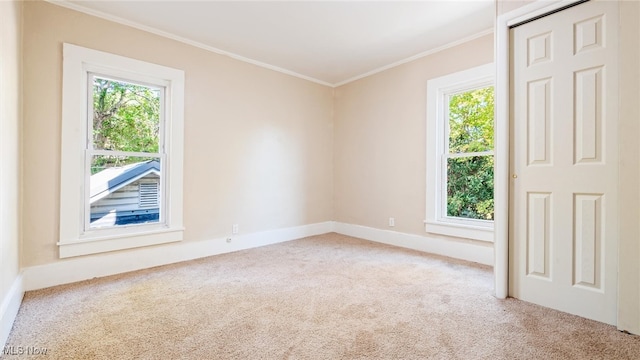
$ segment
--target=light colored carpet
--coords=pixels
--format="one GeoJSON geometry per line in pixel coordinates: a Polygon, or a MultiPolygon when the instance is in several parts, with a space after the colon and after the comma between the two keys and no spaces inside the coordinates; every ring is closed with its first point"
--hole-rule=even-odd
{"type": "Polygon", "coordinates": [[[285,243],[27,293],[8,341],[8,347],[33,346],[47,349],[46,359],[483,359],[640,359],[640,337],[620,333],[614,327],[512,299],[500,300],[492,297],[492,268],[333,234],[328,234],[285,243]]]}

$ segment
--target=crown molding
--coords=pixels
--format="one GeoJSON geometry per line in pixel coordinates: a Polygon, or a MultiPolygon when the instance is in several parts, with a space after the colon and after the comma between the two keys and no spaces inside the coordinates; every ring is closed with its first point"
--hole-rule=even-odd
{"type": "Polygon", "coordinates": [[[322,85],[334,88],[339,87],[358,80],[384,71],[442,51],[493,33],[493,28],[486,29],[478,33],[417,54],[336,83],[332,83],[301,74],[290,70],[243,56],[211,46],[149,26],[133,21],[82,6],[67,0],[43,0],[46,2],[113,22],[127,26],[186,44],[237,60],[298,78],[322,85]]]}

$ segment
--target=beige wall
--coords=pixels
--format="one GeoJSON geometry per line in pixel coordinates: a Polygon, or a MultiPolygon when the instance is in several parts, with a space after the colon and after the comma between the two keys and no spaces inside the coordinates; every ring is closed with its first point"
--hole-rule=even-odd
{"type": "Polygon", "coordinates": [[[334,200],[336,221],[421,235],[425,236],[424,223],[425,218],[426,156],[426,104],[426,80],[493,62],[493,35],[488,35],[472,41],[337,88],[335,97],[334,174],[334,200]],[[394,217],[396,226],[388,228],[388,217],[394,217]]]}
{"type": "Polygon", "coordinates": [[[23,266],[58,262],[59,198],[61,111],[62,42],[65,42],[185,70],[185,101],[184,220],[186,241],[208,240],[229,235],[233,223],[239,224],[240,234],[332,220],[332,129],[333,89],[235,60],[184,44],[43,2],[25,2],[24,9],[24,206],[23,266]]]}
{"type": "MultiPolygon", "coordinates": [[[[1,1],[0,6],[0,302],[3,306],[0,315],[4,321],[4,316],[11,317],[4,306],[9,299],[10,291],[18,276],[20,268],[20,226],[19,222],[20,206],[20,151],[21,87],[20,83],[21,71],[21,34],[22,4],[18,2],[9,2],[1,1]]],[[[4,327],[0,336],[0,345],[4,342],[6,336],[4,327]]]]}

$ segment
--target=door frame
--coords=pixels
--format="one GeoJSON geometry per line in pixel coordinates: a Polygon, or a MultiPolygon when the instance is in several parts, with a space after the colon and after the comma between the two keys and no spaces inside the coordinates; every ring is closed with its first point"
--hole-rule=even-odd
{"type": "Polygon", "coordinates": [[[510,107],[509,84],[510,63],[509,32],[511,26],[533,20],[538,17],[584,2],[584,0],[564,0],[551,2],[543,0],[538,0],[531,3],[496,17],[495,32],[495,40],[496,48],[495,57],[496,61],[495,96],[495,186],[494,199],[495,203],[494,258],[495,296],[503,300],[509,295],[509,227],[510,201],[509,197],[510,189],[510,135],[509,112],[510,107]]]}

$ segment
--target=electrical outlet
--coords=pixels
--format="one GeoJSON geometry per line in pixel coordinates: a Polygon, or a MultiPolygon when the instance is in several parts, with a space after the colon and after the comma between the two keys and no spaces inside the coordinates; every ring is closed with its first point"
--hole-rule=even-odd
{"type": "Polygon", "coordinates": [[[237,224],[233,224],[232,229],[232,234],[238,234],[239,230],[239,225],[237,224]]]}
{"type": "Polygon", "coordinates": [[[392,217],[390,217],[388,223],[389,227],[394,227],[395,225],[395,219],[392,217]]]}

